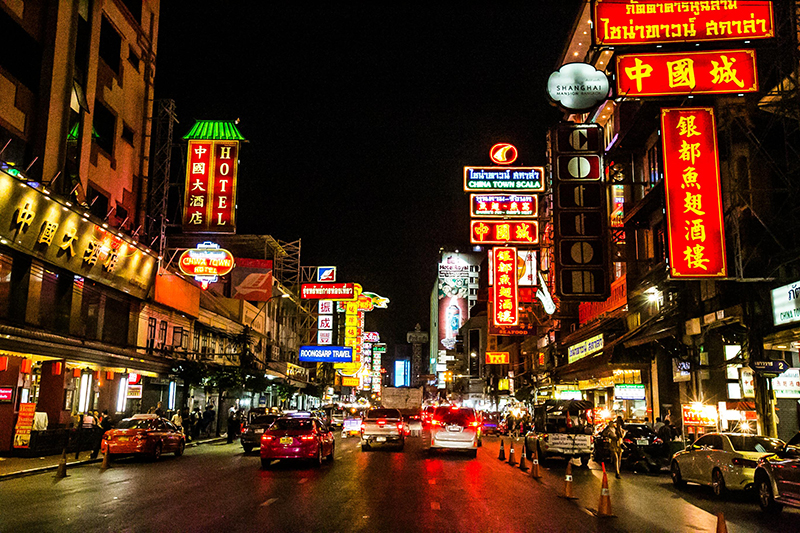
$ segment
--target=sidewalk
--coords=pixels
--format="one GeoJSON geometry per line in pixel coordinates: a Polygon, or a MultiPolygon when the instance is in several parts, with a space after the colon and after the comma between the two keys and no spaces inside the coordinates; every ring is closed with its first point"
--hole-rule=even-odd
{"type": "MultiPolygon", "coordinates": [[[[0,457],[0,481],[11,478],[57,470],[59,463],[61,459],[61,455],[29,458],[15,457],[0,457]]],[[[103,458],[102,454],[96,459],[91,459],[91,451],[81,451],[77,459],[74,453],[67,454],[67,470],[72,467],[102,462],[103,458]]],[[[187,443],[187,448],[193,447],[204,444],[225,440],[227,436],[206,438],[187,443]]]]}

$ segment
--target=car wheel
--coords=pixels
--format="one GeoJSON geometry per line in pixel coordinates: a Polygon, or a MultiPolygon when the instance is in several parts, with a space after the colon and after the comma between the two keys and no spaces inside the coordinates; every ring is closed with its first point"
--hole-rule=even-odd
{"type": "Polygon", "coordinates": [[[715,497],[724,497],[726,490],[724,476],[720,470],[715,468],[712,472],[712,487],[715,497]]]}
{"type": "Polygon", "coordinates": [[[685,482],[682,478],[680,468],[677,461],[673,461],[670,468],[672,481],[674,486],[679,489],[683,488],[685,486],[685,482]]]}
{"type": "Polygon", "coordinates": [[[590,458],[588,455],[582,455],[584,456],[580,456],[580,461],[581,467],[586,468],[588,468],[588,466],[590,458]]]}
{"type": "Polygon", "coordinates": [[[361,448],[362,451],[369,451],[370,449],[370,445],[365,443],[362,443],[361,448]]]}
{"type": "Polygon", "coordinates": [[[781,511],[783,506],[774,500],[774,496],[769,478],[766,475],[758,476],[756,483],[756,488],[759,505],[764,512],[773,514],[781,511]]]}
{"type": "Polygon", "coordinates": [[[246,454],[252,452],[254,446],[250,444],[243,444],[243,447],[244,451],[246,454]]]}
{"type": "Polygon", "coordinates": [[[271,460],[263,458],[261,458],[261,468],[264,469],[269,469],[271,464],[271,460]]]}
{"type": "Polygon", "coordinates": [[[178,445],[174,453],[176,457],[179,457],[183,455],[185,448],[185,441],[181,440],[178,445]]]}
{"type": "Polygon", "coordinates": [[[159,460],[162,454],[162,444],[159,442],[155,444],[152,455],[152,459],[155,461],[159,460]]]}
{"type": "Polygon", "coordinates": [[[328,456],[328,460],[332,461],[334,460],[335,448],[335,443],[332,443],[331,446],[331,450],[329,455],[328,456]]]}
{"type": "Polygon", "coordinates": [[[314,466],[319,467],[323,464],[323,457],[322,446],[320,443],[318,446],[317,456],[314,461],[314,466]]]}

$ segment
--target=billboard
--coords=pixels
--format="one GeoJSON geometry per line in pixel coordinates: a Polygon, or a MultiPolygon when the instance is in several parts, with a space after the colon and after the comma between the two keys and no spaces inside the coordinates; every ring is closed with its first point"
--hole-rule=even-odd
{"type": "Polygon", "coordinates": [[[236,228],[235,212],[239,141],[231,140],[189,140],[183,212],[183,231],[190,233],[235,233],[236,228]]]}
{"type": "Polygon", "coordinates": [[[468,316],[468,307],[470,264],[462,254],[450,254],[443,258],[438,267],[439,275],[438,286],[439,316],[438,349],[452,350],[455,346],[456,337],[461,326],[466,320],[468,316]]]}
{"type": "Polygon", "coordinates": [[[538,222],[533,220],[515,221],[493,220],[471,220],[471,244],[537,244],[539,241],[538,226],[538,222]]]}
{"type": "Polygon", "coordinates": [[[352,361],[353,357],[353,351],[351,347],[333,346],[301,346],[299,351],[298,360],[304,362],[323,362],[348,363],[352,361]]]}
{"type": "Polygon", "coordinates": [[[464,166],[464,191],[495,191],[499,190],[512,191],[543,192],[545,188],[543,167],[474,167],[464,166]]]}
{"type": "Polygon", "coordinates": [[[518,323],[517,264],[517,252],[515,248],[507,247],[496,247],[493,253],[493,274],[494,278],[493,295],[493,322],[495,326],[513,326],[518,323]]]}
{"type": "Polygon", "coordinates": [[[664,176],[670,264],[670,276],[674,278],[697,278],[726,277],[727,273],[716,128],[713,108],[684,108],[661,108],[661,122],[664,163],[664,176]]]}
{"type": "Polygon", "coordinates": [[[686,42],[763,39],[774,37],[772,2],[759,0],[680,1],[648,0],[597,0],[594,4],[593,28],[595,44],[601,46],[686,42]]]}
{"type": "Polygon", "coordinates": [[[471,214],[474,217],[527,217],[529,218],[538,216],[538,196],[527,194],[514,195],[494,194],[470,194],[471,214]]]}
{"type": "Polygon", "coordinates": [[[272,260],[237,258],[235,266],[231,274],[231,298],[240,299],[251,301],[268,301],[272,296],[273,279],[272,274],[273,263],[272,260]]]}
{"type": "Polygon", "coordinates": [[[758,85],[755,50],[741,49],[678,53],[623,54],[617,57],[617,71],[616,82],[618,95],[632,97],[702,94],[717,94],[758,92],[758,85]]]}

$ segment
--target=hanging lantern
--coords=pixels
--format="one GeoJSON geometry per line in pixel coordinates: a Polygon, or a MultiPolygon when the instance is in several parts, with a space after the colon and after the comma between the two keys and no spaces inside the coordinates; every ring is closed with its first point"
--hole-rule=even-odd
{"type": "Polygon", "coordinates": [[[100,372],[99,370],[93,372],[93,378],[95,382],[98,382],[100,379],[100,372]]]}
{"type": "Polygon", "coordinates": [[[61,362],[56,362],[52,364],[51,371],[52,375],[61,375],[62,373],[63,367],[63,363],[61,362]]]}
{"type": "Polygon", "coordinates": [[[80,377],[81,373],[81,369],[79,368],[73,368],[73,377],[78,378],[76,377],[80,377]]]}
{"type": "Polygon", "coordinates": [[[0,356],[0,371],[4,371],[7,370],[8,366],[8,360],[9,360],[8,356],[0,356]]]}
{"type": "Polygon", "coordinates": [[[106,380],[109,381],[113,381],[115,378],[115,372],[111,371],[107,371],[106,374],[106,380]]]}
{"type": "Polygon", "coordinates": [[[20,370],[21,373],[25,373],[27,374],[31,373],[32,367],[32,360],[28,359],[23,359],[21,363],[20,370]]]}

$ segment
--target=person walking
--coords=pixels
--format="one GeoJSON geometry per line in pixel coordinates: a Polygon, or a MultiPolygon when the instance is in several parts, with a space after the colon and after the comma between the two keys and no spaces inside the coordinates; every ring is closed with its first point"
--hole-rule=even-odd
{"type": "Polygon", "coordinates": [[[193,441],[199,439],[202,426],[202,418],[199,407],[195,406],[191,414],[191,435],[193,441]]]}
{"type": "Polygon", "coordinates": [[[621,460],[623,448],[623,439],[626,431],[623,428],[623,420],[621,416],[618,416],[614,422],[610,424],[606,431],[606,436],[609,440],[609,448],[613,455],[615,463],[616,475],[617,480],[621,478],[620,473],[621,460]]]}
{"type": "Polygon", "coordinates": [[[187,442],[191,442],[192,438],[193,429],[192,422],[192,418],[189,411],[188,407],[184,407],[181,411],[181,425],[187,442]]]}
{"type": "Polygon", "coordinates": [[[213,422],[215,418],[215,412],[212,404],[208,404],[202,418],[203,424],[203,433],[208,437],[212,436],[213,422]]]}

